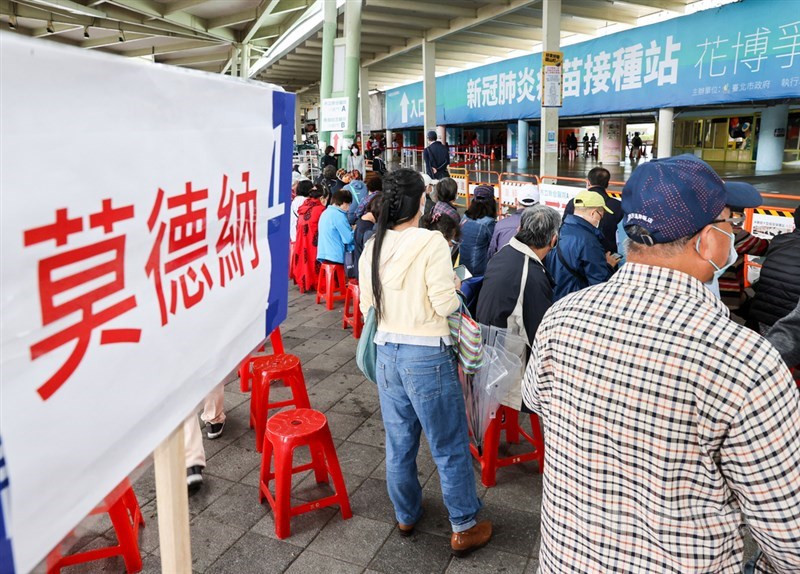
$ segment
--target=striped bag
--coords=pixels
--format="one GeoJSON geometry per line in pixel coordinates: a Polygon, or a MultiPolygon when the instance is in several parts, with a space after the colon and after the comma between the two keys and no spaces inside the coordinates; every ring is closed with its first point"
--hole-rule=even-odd
{"type": "Polygon", "coordinates": [[[480,325],[472,317],[462,300],[460,308],[448,317],[448,323],[459,365],[465,374],[474,374],[483,364],[484,356],[480,325]]]}

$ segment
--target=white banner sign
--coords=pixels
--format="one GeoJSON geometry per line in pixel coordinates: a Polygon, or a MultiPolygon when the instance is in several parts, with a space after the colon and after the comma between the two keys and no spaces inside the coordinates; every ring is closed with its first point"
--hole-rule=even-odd
{"type": "Polygon", "coordinates": [[[321,100],[321,114],[320,123],[321,127],[318,127],[318,131],[336,131],[340,132],[345,129],[348,117],[349,100],[346,96],[339,98],[329,98],[321,100]]]}
{"type": "Polygon", "coordinates": [[[273,102],[284,103],[268,86],[170,67],[137,63],[121,58],[2,33],[0,37],[1,96],[0,169],[3,269],[1,276],[2,409],[0,423],[9,488],[0,494],[11,501],[5,524],[12,540],[16,571],[28,572],[110,491],[174,429],[213,387],[264,337],[272,258],[267,236],[270,219],[283,217],[287,207],[278,200],[289,182],[281,180],[282,130],[292,130],[292,124],[273,127],[273,102]]]}
{"type": "Polygon", "coordinates": [[[562,215],[568,202],[576,196],[580,191],[584,191],[585,188],[543,183],[539,184],[540,202],[555,209],[562,215]]]}

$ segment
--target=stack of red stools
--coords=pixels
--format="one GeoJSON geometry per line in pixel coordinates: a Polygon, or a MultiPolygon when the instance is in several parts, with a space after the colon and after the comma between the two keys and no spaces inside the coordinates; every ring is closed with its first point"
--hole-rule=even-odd
{"type": "Polygon", "coordinates": [[[481,466],[481,481],[484,486],[489,487],[495,486],[497,468],[536,460],[538,464],[538,471],[543,473],[544,459],[544,442],[538,415],[530,414],[531,434],[527,433],[519,424],[519,411],[501,405],[498,409],[495,417],[489,424],[484,436],[482,451],[471,443],[470,447],[473,457],[479,461],[481,466]],[[498,451],[500,435],[503,430],[506,434],[507,443],[516,444],[520,443],[520,435],[533,446],[533,451],[518,455],[498,459],[498,451]]]}

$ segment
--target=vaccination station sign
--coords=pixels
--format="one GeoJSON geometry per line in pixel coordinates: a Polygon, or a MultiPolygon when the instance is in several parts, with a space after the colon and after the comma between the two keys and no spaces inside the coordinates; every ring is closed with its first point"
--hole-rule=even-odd
{"type": "Polygon", "coordinates": [[[171,433],[209,393],[287,314],[290,179],[295,97],[264,84],[130,60],[0,33],[1,160],[2,324],[0,447],[0,572],[28,572],[171,433]]]}
{"type": "MultiPolygon", "coordinates": [[[[563,47],[563,105],[559,115],[573,116],[686,106],[695,106],[798,97],[800,93],[800,0],[781,0],[778,9],[767,9],[760,0],[745,1],[563,47]]],[[[436,123],[442,125],[539,118],[541,114],[542,54],[532,54],[436,78],[436,123]]],[[[422,81],[388,91],[386,95],[386,125],[390,130],[423,126],[424,104],[422,81]]]]}

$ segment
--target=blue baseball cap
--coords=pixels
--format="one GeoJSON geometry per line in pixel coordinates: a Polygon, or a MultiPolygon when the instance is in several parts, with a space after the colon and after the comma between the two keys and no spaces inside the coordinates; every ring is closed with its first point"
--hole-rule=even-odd
{"type": "Polygon", "coordinates": [[[762,205],[763,199],[761,195],[752,184],[744,182],[736,182],[728,181],[724,183],[726,190],[726,205],[730,207],[741,208],[753,208],[762,205]]]}
{"type": "Polygon", "coordinates": [[[623,225],[629,237],[636,242],[650,245],[670,242],[693,235],[717,218],[726,206],[749,207],[758,192],[748,184],[737,182],[726,185],[708,164],[691,154],[647,162],[638,166],[624,186],[622,194],[623,225]]]}

